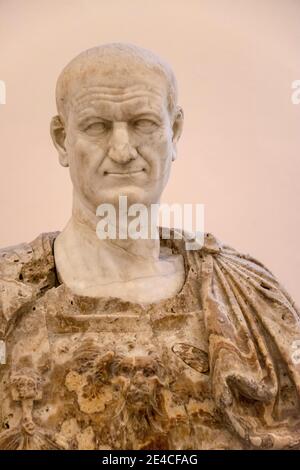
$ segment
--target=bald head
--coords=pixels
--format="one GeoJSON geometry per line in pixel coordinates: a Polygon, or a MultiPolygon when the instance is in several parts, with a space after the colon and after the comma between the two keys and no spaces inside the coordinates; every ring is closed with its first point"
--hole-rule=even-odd
{"type": "Polygon", "coordinates": [[[156,82],[160,79],[164,83],[168,108],[172,115],[176,108],[177,100],[177,85],[175,76],[170,66],[156,55],[150,51],[130,44],[120,43],[111,43],[102,45],[85,51],[74,58],[63,70],[58,78],[56,90],[56,100],[58,112],[64,122],[67,118],[70,104],[73,96],[76,91],[94,83],[96,87],[101,79],[102,85],[114,86],[118,88],[122,82],[122,86],[130,85],[133,77],[142,81],[146,81],[150,79],[156,82]]]}
{"type": "Polygon", "coordinates": [[[172,161],[177,157],[177,143],[181,135],[183,124],[183,111],[177,104],[177,93],[176,80],[171,68],[152,52],[127,44],[108,44],[85,51],[70,62],[62,72],[58,80],[56,94],[59,116],[53,116],[51,123],[51,136],[58,152],[61,165],[70,168],[70,174],[74,189],[74,203],[94,213],[101,202],[118,205],[119,194],[125,194],[128,198],[128,205],[137,202],[145,204],[157,203],[170,175],[172,161]]]}

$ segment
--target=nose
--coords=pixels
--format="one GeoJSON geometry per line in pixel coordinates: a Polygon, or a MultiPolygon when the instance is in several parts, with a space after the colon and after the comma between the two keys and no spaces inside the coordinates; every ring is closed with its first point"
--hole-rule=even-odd
{"type": "Polygon", "coordinates": [[[122,122],[118,122],[113,124],[112,134],[110,139],[109,146],[108,156],[114,161],[121,164],[125,164],[133,160],[137,157],[137,152],[135,148],[131,146],[129,139],[129,135],[127,125],[127,123],[122,122]]]}
{"type": "Polygon", "coordinates": [[[143,373],[142,371],[137,371],[134,375],[133,380],[133,384],[136,386],[140,385],[144,382],[144,378],[143,373]]]}

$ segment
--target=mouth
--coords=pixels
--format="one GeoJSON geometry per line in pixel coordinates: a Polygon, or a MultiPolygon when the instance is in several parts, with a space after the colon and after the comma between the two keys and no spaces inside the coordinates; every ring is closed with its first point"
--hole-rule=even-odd
{"type": "Polygon", "coordinates": [[[146,170],[147,169],[143,168],[138,170],[122,171],[104,171],[104,176],[108,175],[115,176],[130,176],[144,173],[146,170]]]}
{"type": "Polygon", "coordinates": [[[149,397],[148,395],[140,396],[133,396],[129,395],[128,397],[127,395],[127,402],[132,405],[136,407],[144,406],[148,403],[149,399],[149,397]]]}

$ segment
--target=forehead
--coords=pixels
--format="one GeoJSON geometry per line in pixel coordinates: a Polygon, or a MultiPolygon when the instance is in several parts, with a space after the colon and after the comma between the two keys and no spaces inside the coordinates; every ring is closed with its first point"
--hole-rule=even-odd
{"type": "Polygon", "coordinates": [[[168,105],[168,90],[166,80],[157,74],[152,73],[147,76],[120,76],[114,77],[109,80],[103,77],[87,77],[83,82],[79,82],[74,84],[69,95],[69,107],[71,112],[79,119],[95,115],[101,115],[101,117],[108,119],[118,119],[129,118],[137,113],[152,112],[158,114],[164,113],[168,105]]]}

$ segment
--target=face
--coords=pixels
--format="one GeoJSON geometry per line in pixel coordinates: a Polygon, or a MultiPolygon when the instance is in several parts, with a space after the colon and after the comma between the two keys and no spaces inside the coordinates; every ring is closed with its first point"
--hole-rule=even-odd
{"type": "Polygon", "coordinates": [[[145,355],[141,355],[125,357],[119,362],[116,372],[119,379],[123,379],[123,392],[126,398],[127,405],[132,409],[138,410],[149,407],[149,405],[154,403],[157,401],[159,392],[164,383],[164,371],[156,356],[149,356],[145,355]]]}
{"type": "Polygon", "coordinates": [[[158,202],[169,177],[171,164],[176,152],[176,143],[180,135],[182,114],[180,109],[171,117],[167,104],[167,91],[164,79],[154,72],[148,79],[130,76],[130,84],[122,77],[114,77],[114,83],[101,83],[101,79],[88,82],[73,92],[66,123],[64,144],[60,139],[62,130],[52,126],[52,135],[60,154],[60,160],[63,165],[70,167],[70,173],[76,195],[84,205],[94,212],[101,203],[117,204],[119,195],[127,195],[129,205],[136,202],[146,204],[158,202]]]}

